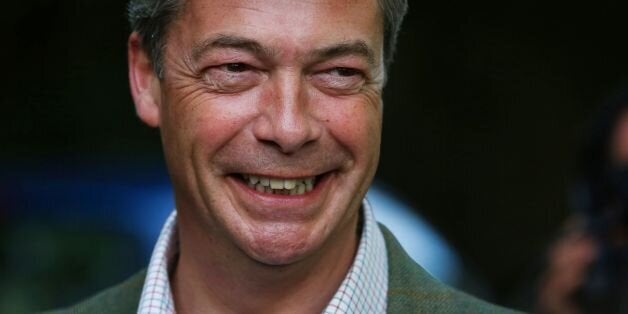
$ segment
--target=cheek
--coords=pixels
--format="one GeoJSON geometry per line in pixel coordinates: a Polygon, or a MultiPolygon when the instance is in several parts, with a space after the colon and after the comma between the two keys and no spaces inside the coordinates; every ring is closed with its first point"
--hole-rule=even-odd
{"type": "Polygon", "coordinates": [[[166,127],[177,136],[174,141],[179,146],[178,150],[191,150],[209,157],[245,129],[249,121],[255,117],[257,112],[255,106],[251,105],[250,99],[255,96],[217,96],[205,95],[188,102],[180,102],[172,105],[168,113],[166,127]]]}
{"type": "Polygon", "coordinates": [[[370,160],[378,157],[381,134],[381,107],[378,102],[361,100],[359,101],[346,99],[346,101],[336,102],[331,106],[327,106],[324,115],[324,119],[327,129],[335,140],[350,151],[355,161],[361,161],[370,160]]]}

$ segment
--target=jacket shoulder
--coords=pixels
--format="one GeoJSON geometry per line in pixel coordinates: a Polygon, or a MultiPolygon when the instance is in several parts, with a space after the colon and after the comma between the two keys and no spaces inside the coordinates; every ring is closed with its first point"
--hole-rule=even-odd
{"type": "Polygon", "coordinates": [[[138,308],[141,293],[146,275],[146,270],[142,270],[121,283],[117,285],[104,290],[85,300],[68,308],[47,312],[49,314],[73,314],[92,313],[96,314],[113,313],[136,313],[138,308]]]}
{"type": "Polygon", "coordinates": [[[392,313],[517,313],[517,312],[491,304],[448,286],[434,278],[410,258],[387,228],[379,224],[385,239],[388,257],[389,276],[388,291],[388,301],[387,312],[392,313]]]}

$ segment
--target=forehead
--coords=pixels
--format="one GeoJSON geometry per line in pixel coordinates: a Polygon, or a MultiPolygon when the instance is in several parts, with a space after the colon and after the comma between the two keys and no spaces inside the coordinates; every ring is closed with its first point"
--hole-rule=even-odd
{"type": "Polygon", "coordinates": [[[323,0],[317,1],[295,0],[186,0],[182,10],[170,29],[168,41],[174,41],[181,45],[188,43],[197,43],[216,34],[238,35],[252,38],[266,44],[276,45],[283,50],[305,50],[331,43],[361,39],[380,53],[383,40],[383,22],[378,5],[377,0],[323,0]]]}

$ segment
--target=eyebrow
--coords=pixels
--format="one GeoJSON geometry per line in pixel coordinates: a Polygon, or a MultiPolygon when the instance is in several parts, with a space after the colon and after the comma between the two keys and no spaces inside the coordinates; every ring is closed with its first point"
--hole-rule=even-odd
{"type": "Polygon", "coordinates": [[[269,58],[276,54],[275,51],[262,45],[254,40],[244,37],[229,35],[219,34],[193,45],[192,52],[192,57],[194,61],[198,61],[199,58],[210,50],[216,48],[227,48],[244,50],[261,57],[269,58]]]}
{"type": "MultiPolygon", "coordinates": [[[[220,34],[207,39],[193,45],[191,57],[194,61],[198,61],[203,55],[212,49],[217,48],[227,48],[244,50],[261,57],[265,59],[269,59],[276,55],[277,51],[271,48],[264,46],[255,40],[244,37],[224,34],[220,34]]],[[[366,42],[362,40],[354,40],[335,44],[325,47],[316,49],[308,54],[309,59],[313,59],[317,61],[329,59],[337,57],[352,55],[357,55],[365,57],[370,66],[376,67],[375,54],[372,48],[370,48],[366,42]]]]}
{"type": "Polygon", "coordinates": [[[316,60],[321,60],[350,55],[357,55],[365,57],[370,66],[374,67],[376,66],[375,55],[373,49],[369,47],[367,43],[362,40],[356,40],[354,41],[344,42],[336,44],[326,47],[314,50],[310,55],[312,57],[316,60]]]}

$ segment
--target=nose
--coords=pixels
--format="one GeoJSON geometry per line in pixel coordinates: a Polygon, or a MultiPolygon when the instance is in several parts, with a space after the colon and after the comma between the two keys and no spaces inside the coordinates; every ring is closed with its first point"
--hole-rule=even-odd
{"type": "Polygon", "coordinates": [[[312,111],[309,105],[308,96],[304,89],[301,77],[297,74],[284,73],[277,76],[273,81],[267,93],[268,97],[263,97],[262,104],[262,113],[256,122],[253,132],[258,141],[275,146],[282,152],[286,154],[294,153],[309,143],[315,142],[322,135],[322,127],[317,119],[312,115],[312,111]]]}

